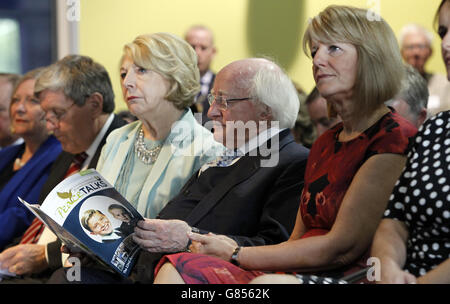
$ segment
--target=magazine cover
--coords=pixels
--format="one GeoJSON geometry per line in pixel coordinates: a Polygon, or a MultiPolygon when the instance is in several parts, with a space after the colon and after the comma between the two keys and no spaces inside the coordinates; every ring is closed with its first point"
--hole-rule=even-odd
{"type": "Polygon", "coordinates": [[[131,235],[137,222],[144,219],[129,202],[94,169],[87,169],[65,179],[52,190],[41,205],[32,205],[19,198],[27,207],[51,229],[72,251],[81,250],[92,256],[100,259],[104,264],[108,265],[124,276],[128,276],[137,258],[137,254],[140,248],[133,240],[131,235]]]}

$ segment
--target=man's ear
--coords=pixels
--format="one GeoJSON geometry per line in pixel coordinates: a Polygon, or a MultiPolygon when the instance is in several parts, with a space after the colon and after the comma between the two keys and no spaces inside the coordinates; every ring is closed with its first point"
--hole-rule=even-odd
{"type": "Polygon", "coordinates": [[[95,92],[89,96],[86,100],[86,104],[90,107],[91,113],[95,115],[95,117],[100,116],[102,113],[103,115],[103,97],[100,93],[96,92],[95,92]]]}
{"type": "Polygon", "coordinates": [[[272,109],[268,106],[267,105],[263,105],[260,115],[262,119],[262,120],[271,121],[273,117],[272,113],[272,109]]]}

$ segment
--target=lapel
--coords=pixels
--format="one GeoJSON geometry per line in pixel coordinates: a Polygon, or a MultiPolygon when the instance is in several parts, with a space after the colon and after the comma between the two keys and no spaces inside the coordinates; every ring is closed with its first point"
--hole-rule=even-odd
{"type": "Polygon", "coordinates": [[[245,155],[233,165],[234,169],[226,176],[221,183],[220,183],[202,199],[192,211],[186,219],[187,223],[192,226],[196,225],[215,205],[219,203],[222,198],[226,195],[229,190],[233,188],[238,184],[250,178],[260,167],[260,156],[255,156],[253,157],[245,155]]]}
{"type": "MultiPolygon", "coordinates": [[[[233,165],[234,169],[211,191],[204,197],[202,199],[192,211],[186,219],[186,221],[189,225],[194,226],[205,216],[207,215],[209,211],[217,205],[227,193],[237,185],[253,176],[257,170],[261,167],[261,160],[264,158],[258,154],[255,156],[248,156],[248,154],[244,156],[233,165]]],[[[294,140],[289,130],[283,130],[279,135],[279,151],[281,151],[284,146],[294,141],[294,140]]],[[[193,176],[187,184],[191,185],[196,180],[193,176]]],[[[184,191],[187,187],[185,186],[182,191],[184,191]]],[[[198,176],[198,171],[194,176],[198,176]]]]}
{"type": "Polygon", "coordinates": [[[42,203],[46,197],[50,192],[58,183],[62,181],[64,177],[72,162],[74,155],[67,152],[63,151],[58,157],[53,164],[48,178],[41,190],[39,198],[39,202],[42,203]]]}

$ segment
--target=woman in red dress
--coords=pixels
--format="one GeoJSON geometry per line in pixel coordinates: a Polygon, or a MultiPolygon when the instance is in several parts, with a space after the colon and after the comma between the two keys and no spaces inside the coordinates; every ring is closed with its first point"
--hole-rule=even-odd
{"type": "MultiPolygon", "coordinates": [[[[231,239],[224,236],[191,234],[193,242],[190,248],[193,253],[183,253],[166,256],[160,263],[161,269],[154,283],[178,282],[193,283],[246,283],[266,272],[296,272],[339,278],[366,266],[368,250],[395,183],[405,164],[408,145],[418,129],[383,104],[397,93],[404,69],[395,36],[388,24],[380,17],[366,10],[343,6],[329,6],[311,21],[304,36],[304,49],[310,52],[313,63],[313,73],[317,88],[328,104],[331,115],[339,115],[343,121],[320,136],[311,148],[305,175],[305,181],[295,227],[288,241],[275,245],[255,247],[240,247],[231,239]]],[[[255,280],[259,283],[302,282],[311,277],[274,274],[263,276],[255,280]]]]}

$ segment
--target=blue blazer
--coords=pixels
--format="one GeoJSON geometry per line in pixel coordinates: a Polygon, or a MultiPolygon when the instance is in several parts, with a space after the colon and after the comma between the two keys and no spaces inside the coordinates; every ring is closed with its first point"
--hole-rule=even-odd
{"type": "MultiPolygon", "coordinates": [[[[59,142],[54,136],[50,136],[39,148],[30,160],[19,170],[13,176],[0,192],[0,251],[16,237],[20,236],[27,228],[35,216],[16,198],[19,196],[28,202],[33,204],[38,202],[39,195],[42,187],[48,177],[51,165],[62,150],[59,142]]],[[[0,171],[17,158],[19,152],[25,144],[20,145],[11,146],[0,151],[0,171]]]]}

